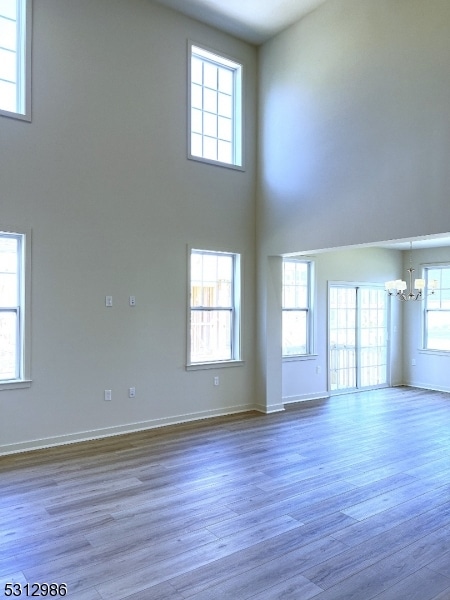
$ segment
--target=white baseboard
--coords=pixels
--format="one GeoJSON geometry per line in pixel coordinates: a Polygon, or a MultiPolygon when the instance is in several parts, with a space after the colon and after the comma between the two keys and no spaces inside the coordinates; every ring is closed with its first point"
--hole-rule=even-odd
{"type": "Polygon", "coordinates": [[[147,430],[194,421],[235,414],[254,411],[260,411],[259,405],[244,405],[242,406],[236,406],[225,409],[218,409],[196,413],[191,413],[184,415],[122,425],[111,427],[40,439],[0,446],[0,456],[4,456],[24,452],[88,441],[110,437],[147,430]]]}
{"type": "Polygon", "coordinates": [[[291,396],[287,396],[283,397],[283,403],[286,404],[301,402],[306,401],[316,400],[328,398],[330,395],[328,391],[321,392],[310,394],[304,394],[291,396]]]}
{"type": "Polygon", "coordinates": [[[415,382],[411,381],[409,382],[402,385],[404,385],[410,387],[440,392],[446,393],[450,393],[450,387],[446,386],[438,386],[421,382],[415,382]]]}
{"type": "Polygon", "coordinates": [[[265,414],[270,414],[278,412],[281,412],[285,410],[283,402],[278,404],[270,405],[269,406],[265,405],[256,405],[253,409],[265,414]]]}

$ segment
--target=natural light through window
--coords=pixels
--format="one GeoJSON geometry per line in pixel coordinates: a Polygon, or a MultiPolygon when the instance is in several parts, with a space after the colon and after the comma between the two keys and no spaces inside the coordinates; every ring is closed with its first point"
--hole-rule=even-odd
{"type": "Polygon", "coordinates": [[[0,114],[29,120],[30,106],[30,80],[31,28],[31,0],[0,0],[0,114]]]}
{"type": "Polygon", "coordinates": [[[199,250],[191,250],[190,277],[190,351],[189,363],[193,364],[226,361],[239,360],[240,349],[239,330],[239,254],[199,250]]]}
{"type": "Polygon", "coordinates": [[[283,263],[282,315],[282,348],[283,356],[305,355],[311,353],[311,262],[285,259],[283,263]]]}
{"type": "Polygon", "coordinates": [[[424,303],[424,348],[430,350],[450,351],[450,265],[444,266],[431,266],[424,269],[427,290],[429,287],[429,282],[435,280],[437,283],[433,294],[426,293],[424,303]]]}
{"type": "Polygon", "coordinates": [[[23,373],[23,331],[24,303],[23,284],[24,280],[23,273],[23,254],[24,236],[18,234],[0,233],[0,382],[20,380],[23,373]]]}
{"type": "Polygon", "coordinates": [[[191,45],[190,84],[190,138],[189,157],[196,159],[238,167],[242,167],[242,144],[241,137],[242,119],[241,115],[242,109],[241,93],[242,65],[194,45],[191,45]]]}

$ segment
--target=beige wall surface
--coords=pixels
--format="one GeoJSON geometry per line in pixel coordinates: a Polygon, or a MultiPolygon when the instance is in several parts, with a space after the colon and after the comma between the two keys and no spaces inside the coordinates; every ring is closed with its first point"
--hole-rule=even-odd
{"type": "Polygon", "coordinates": [[[32,385],[27,389],[0,391],[0,452],[89,437],[248,408],[253,403],[254,373],[252,346],[254,339],[254,310],[256,49],[246,44],[174,12],[142,0],[40,0],[34,3],[33,26],[32,123],[0,117],[0,225],[32,229],[31,359],[32,385]],[[243,341],[244,366],[216,371],[186,371],[187,244],[202,248],[242,252],[244,273],[243,341]],[[245,172],[187,161],[187,46],[189,38],[245,63],[245,130],[246,168],[245,172]],[[112,402],[103,401],[103,390],[112,389],[112,402]],[[105,308],[105,295],[113,295],[113,308],[105,308]],[[136,399],[126,397],[130,386],[136,386],[136,399]],[[128,296],[136,295],[136,307],[128,307],[128,296]],[[220,374],[220,387],[213,387],[213,376],[220,374]]]}

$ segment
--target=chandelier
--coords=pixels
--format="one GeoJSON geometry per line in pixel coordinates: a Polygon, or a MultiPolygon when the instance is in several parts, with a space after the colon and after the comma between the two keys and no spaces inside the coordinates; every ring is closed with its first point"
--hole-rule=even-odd
{"type": "MultiPolygon", "coordinates": [[[[413,274],[415,270],[412,267],[412,242],[410,242],[410,266],[407,270],[409,277],[409,287],[406,281],[398,279],[398,280],[387,281],[385,284],[385,288],[389,296],[394,296],[403,301],[422,300],[426,285],[425,279],[418,278],[414,279],[414,287],[413,284],[413,274]]],[[[435,280],[430,280],[428,283],[429,294],[434,294],[438,282],[435,280]]]]}

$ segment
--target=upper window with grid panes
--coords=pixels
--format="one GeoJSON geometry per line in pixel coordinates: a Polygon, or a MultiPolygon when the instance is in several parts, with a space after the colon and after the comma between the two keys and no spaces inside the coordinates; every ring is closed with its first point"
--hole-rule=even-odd
{"type": "Polygon", "coordinates": [[[0,115],[26,120],[31,120],[30,84],[31,80],[31,0],[0,0],[0,115]]]}
{"type": "Polygon", "coordinates": [[[188,154],[189,158],[235,168],[243,168],[242,151],[242,65],[231,60],[195,45],[190,44],[190,90],[189,123],[189,143],[188,154]]]}

